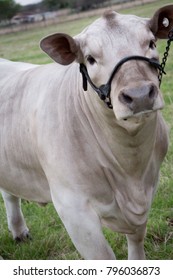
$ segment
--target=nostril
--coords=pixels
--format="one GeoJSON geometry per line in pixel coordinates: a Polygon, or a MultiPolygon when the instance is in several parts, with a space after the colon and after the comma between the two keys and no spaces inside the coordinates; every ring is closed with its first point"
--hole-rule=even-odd
{"type": "Polygon", "coordinates": [[[124,103],[131,104],[133,101],[133,99],[128,95],[124,93],[122,93],[121,97],[121,101],[126,102],[124,103]]]}
{"type": "Polygon", "coordinates": [[[149,95],[149,99],[154,99],[156,95],[156,92],[154,86],[151,86],[149,93],[148,97],[149,95]]]}

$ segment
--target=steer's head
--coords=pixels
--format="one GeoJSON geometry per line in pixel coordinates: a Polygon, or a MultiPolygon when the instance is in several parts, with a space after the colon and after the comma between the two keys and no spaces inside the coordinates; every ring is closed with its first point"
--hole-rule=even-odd
{"type": "MultiPolygon", "coordinates": [[[[59,33],[48,36],[41,41],[41,48],[55,61],[61,64],[66,65],[76,62],[85,65],[91,80],[98,87],[107,83],[116,64],[125,57],[137,55],[153,59],[158,61],[158,54],[156,48],[156,43],[157,39],[167,39],[169,31],[173,26],[173,5],[168,5],[158,10],[151,19],[140,18],[132,15],[123,15],[110,11],[105,13],[102,18],[98,19],[80,34],[73,38],[66,34],[59,33]]],[[[111,84],[111,90],[110,95],[115,115],[117,120],[125,120],[138,115],[161,109],[163,106],[163,100],[159,89],[158,74],[158,70],[145,61],[133,60],[129,60],[121,66],[113,78],[111,84]]]]}

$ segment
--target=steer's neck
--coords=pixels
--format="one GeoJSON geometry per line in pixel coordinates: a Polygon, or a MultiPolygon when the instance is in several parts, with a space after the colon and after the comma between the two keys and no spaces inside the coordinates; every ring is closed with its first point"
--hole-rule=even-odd
{"type": "Polygon", "coordinates": [[[92,92],[90,93],[82,93],[86,96],[82,97],[85,99],[84,106],[87,113],[87,117],[92,125],[96,138],[103,150],[105,149],[110,152],[120,169],[127,174],[130,174],[131,176],[140,178],[144,172],[150,159],[152,155],[155,143],[156,137],[156,133],[158,113],[154,112],[146,117],[142,116],[137,119],[130,119],[126,121],[122,121],[118,122],[115,117],[113,110],[107,108],[103,102],[92,92]]]}

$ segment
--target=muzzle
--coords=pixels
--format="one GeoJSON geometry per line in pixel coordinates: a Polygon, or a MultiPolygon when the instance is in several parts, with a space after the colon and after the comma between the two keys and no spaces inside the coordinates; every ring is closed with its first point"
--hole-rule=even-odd
{"type": "Polygon", "coordinates": [[[144,61],[148,63],[153,67],[154,67],[159,70],[159,74],[161,72],[165,74],[165,73],[160,63],[156,60],[141,56],[129,56],[122,59],[117,63],[112,72],[106,84],[104,84],[99,87],[98,87],[94,84],[90,78],[86,67],[84,64],[80,64],[80,71],[82,75],[83,79],[83,87],[84,91],[87,91],[87,83],[88,81],[90,85],[98,95],[99,96],[101,100],[103,100],[108,107],[108,108],[112,109],[113,107],[111,103],[111,99],[110,95],[111,89],[111,84],[114,77],[122,65],[127,62],[131,60],[137,60],[144,61]]]}

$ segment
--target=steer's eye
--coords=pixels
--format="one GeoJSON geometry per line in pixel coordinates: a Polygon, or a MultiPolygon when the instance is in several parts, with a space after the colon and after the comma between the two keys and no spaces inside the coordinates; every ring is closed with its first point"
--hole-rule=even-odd
{"type": "Polygon", "coordinates": [[[87,61],[92,65],[97,61],[90,55],[87,57],[87,61]]]}
{"type": "Polygon", "coordinates": [[[156,44],[152,39],[149,44],[149,48],[153,50],[156,48],[156,44]]]}

